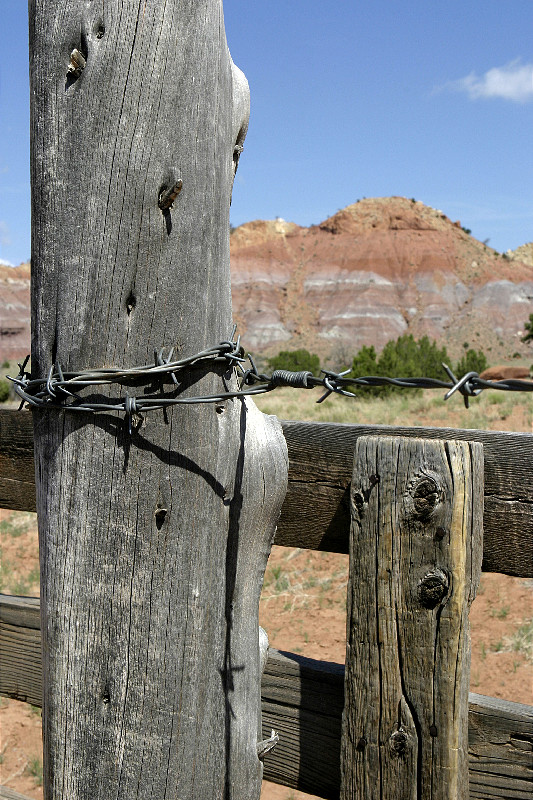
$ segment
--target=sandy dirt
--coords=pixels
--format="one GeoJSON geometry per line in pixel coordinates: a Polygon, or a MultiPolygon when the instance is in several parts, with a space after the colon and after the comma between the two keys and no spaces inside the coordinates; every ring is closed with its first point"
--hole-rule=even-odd
{"type": "MultiPolygon", "coordinates": [[[[280,547],[274,547],[266,573],[260,611],[260,623],[268,632],[271,645],[279,649],[304,654],[312,658],[343,662],[345,650],[345,621],[348,556],[280,547]]],[[[478,594],[471,611],[472,650],[471,691],[533,705],[533,674],[531,637],[517,637],[517,631],[533,618],[533,581],[495,574],[483,573],[478,594]]],[[[3,698],[0,707],[0,782],[36,800],[42,798],[41,775],[41,712],[27,704],[3,698]]],[[[0,510],[3,592],[38,596],[38,550],[35,515],[0,510]]],[[[303,800],[312,796],[265,782],[261,800],[303,800]]]]}
{"type": "MultiPolygon", "coordinates": [[[[260,623],[268,632],[271,645],[278,649],[301,653],[313,658],[343,662],[345,655],[345,629],[346,591],[348,556],[274,547],[267,570],[260,613],[260,623]]],[[[477,597],[470,612],[472,657],[470,691],[533,705],[533,652],[516,637],[516,632],[533,617],[533,581],[497,574],[483,573],[477,597]]],[[[308,800],[313,796],[265,782],[260,800],[308,800]]]]}

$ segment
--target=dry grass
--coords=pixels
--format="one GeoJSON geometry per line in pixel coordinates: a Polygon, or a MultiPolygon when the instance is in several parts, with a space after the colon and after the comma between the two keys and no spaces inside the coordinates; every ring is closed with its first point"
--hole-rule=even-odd
{"type": "Polygon", "coordinates": [[[322,393],[317,389],[308,391],[284,388],[254,398],[258,406],[264,413],[272,414],[284,419],[355,424],[390,425],[414,427],[448,427],[466,429],[509,430],[533,432],[533,396],[528,393],[517,393],[489,390],[470,401],[470,409],[465,409],[461,397],[455,396],[444,402],[442,390],[426,390],[416,393],[406,389],[385,399],[366,399],[361,395],[354,399],[333,395],[321,404],[315,403],[322,393]]]}
{"type": "Polygon", "coordinates": [[[524,654],[529,662],[533,664],[533,617],[525,622],[515,631],[511,637],[505,637],[504,642],[505,649],[524,654]]]}

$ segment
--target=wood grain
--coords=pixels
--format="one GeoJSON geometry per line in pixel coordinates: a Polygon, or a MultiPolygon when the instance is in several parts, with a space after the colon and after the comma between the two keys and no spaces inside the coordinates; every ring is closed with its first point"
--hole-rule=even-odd
{"type": "MultiPolygon", "coordinates": [[[[132,800],[260,797],[262,765],[257,756],[260,695],[258,604],[264,571],[286,486],[287,454],[279,422],[261,415],[250,402],[181,406],[148,414],[128,432],[128,422],[111,413],[78,415],[57,410],[34,412],[36,499],[39,527],[42,595],[44,788],[46,800],[132,800]]],[[[237,143],[241,144],[248,119],[249,97],[246,80],[232,63],[225,36],[222,0],[108,0],[102,4],[79,0],[29,0],[32,196],[32,374],[44,378],[54,363],[67,371],[148,364],[160,348],[180,359],[227,340],[232,330],[229,254],[229,213],[237,143]]],[[[191,368],[178,390],[172,384],[91,390],[104,398],[147,393],[217,394],[224,391],[227,363],[191,368]]],[[[23,488],[12,487],[20,500],[23,488]]]]}
{"type": "MultiPolygon", "coordinates": [[[[283,429],[289,450],[289,485],[276,535],[276,544],[344,553],[348,553],[349,511],[349,487],[351,479],[354,448],[358,438],[364,435],[396,435],[434,439],[478,441],[484,445],[484,470],[485,478],[483,571],[533,578],[533,434],[451,429],[347,425],[292,422],[282,422],[283,429]]],[[[29,412],[0,411],[0,507],[35,511],[33,439],[29,412]]]]}
{"type": "Polygon", "coordinates": [[[35,474],[32,414],[27,410],[19,411],[0,410],[0,508],[27,511],[36,511],[35,486],[35,474]]]}
{"type": "Polygon", "coordinates": [[[437,428],[416,428],[292,422],[282,422],[289,453],[289,490],[284,503],[276,537],[276,544],[347,553],[350,520],[349,503],[349,488],[352,477],[354,449],[359,437],[368,435],[481,442],[484,449],[484,537],[482,570],[489,572],[497,572],[523,577],[533,577],[533,434],[437,428]]]}
{"type": "Polygon", "coordinates": [[[348,586],[345,697],[341,751],[341,800],[467,800],[468,782],[467,744],[470,649],[468,614],[481,575],[483,480],[482,445],[476,443],[432,441],[399,437],[361,437],[356,444],[351,495],[350,565],[348,586]]]}
{"type": "MultiPolygon", "coordinates": [[[[289,653],[281,653],[271,648],[262,680],[263,737],[268,738],[272,728],[280,733],[280,743],[265,757],[264,778],[289,787],[334,800],[339,799],[341,722],[344,700],[344,665],[322,662],[289,653]]],[[[530,800],[533,792],[533,707],[470,693],[469,698],[468,735],[469,784],[471,796],[491,800],[530,800]]],[[[0,694],[26,700],[39,707],[41,703],[41,662],[40,643],[36,643],[33,634],[39,627],[39,601],[32,599],[22,604],[28,607],[21,611],[19,599],[0,595],[0,694]],[[16,645],[3,636],[4,621],[18,628],[17,634],[25,643],[16,645]],[[16,685],[18,694],[12,694],[5,689],[16,685]]]]}
{"type": "Polygon", "coordinates": [[[488,800],[499,798],[519,798],[529,800],[533,795],[533,707],[515,704],[501,699],[485,697],[477,694],[470,694],[469,709],[469,773],[470,797],[488,800]]]}
{"type": "Polygon", "coordinates": [[[15,791],[6,786],[0,785],[0,800],[30,800],[30,798],[15,791]]]}

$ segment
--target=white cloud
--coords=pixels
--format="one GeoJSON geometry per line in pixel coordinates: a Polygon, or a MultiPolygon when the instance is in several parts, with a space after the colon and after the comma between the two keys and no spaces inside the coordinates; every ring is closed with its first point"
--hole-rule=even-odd
{"type": "Polygon", "coordinates": [[[447,88],[458,91],[466,92],[471,99],[488,98],[500,98],[516,102],[527,102],[533,100],[533,64],[523,64],[517,59],[501,67],[494,67],[480,77],[474,73],[458,80],[449,83],[443,88],[447,88]]]}
{"type": "Polygon", "coordinates": [[[10,262],[4,259],[0,258],[0,266],[10,267],[14,267],[16,265],[14,265],[10,262]]]}

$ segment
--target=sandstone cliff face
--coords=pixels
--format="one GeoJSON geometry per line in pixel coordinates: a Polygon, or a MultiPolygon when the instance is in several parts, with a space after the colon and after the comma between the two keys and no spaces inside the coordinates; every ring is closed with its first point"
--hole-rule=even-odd
{"type": "Polygon", "coordinates": [[[453,354],[459,351],[466,339],[471,347],[494,347],[494,355],[511,356],[510,350],[525,349],[520,343],[524,322],[533,310],[533,266],[499,254],[469,236],[457,222],[453,223],[441,212],[403,198],[378,198],[360,201],[316,226],[305,228],[281,221],[248,223],[235,230],[231,238],[233,300],[235,317],[247,348],[268,353],[284,348],[306,346],[324,356],[338,349],[354,354],[364,343],[381,349],[387,341],[407,332],[418,338],[425,334],[448,346],[453,354]]]}
{"type": "Polygon", "coordinates": [[[0,266],[0,361],[22,359],[30,352],[30,267],[28,263],[15,268],[0,266]]]}
{"type": "Polygon", "coordinates": [[[521,261],[529,266],[533,266],[533,242],[529,242],[519,247],[514,250],[508,250],[506,254],[509,257],[515,260],[521,261]]]}
{"type": "MultiPolygon", "coordinates": [[[[418,338],[425,334],[448,347],[451,356],[457,358],[465,344],[488,351],[492,361],[509,359],[516,351],[528,359],[532,348],[520,342],[526,320],[533,311],[533,244],[529,244],[502,256],[466,234],[459,222],[452,222],[441,212],[405,198],[373,198],[354,203],[318,225],[306,228],[282,220],[250,222],[236,229],[230,236],[234,316],[245,347],[252,352],[270,354],[286,349],[304,346],[324,357],[339,355],[346,363],[364,343],[380,349],[389,341],[408,331],[418,338]]],[[[30,277],[29,264],[13,269],[0,266],[0,360],[23,358],[30,350],[30,277]]]]}

